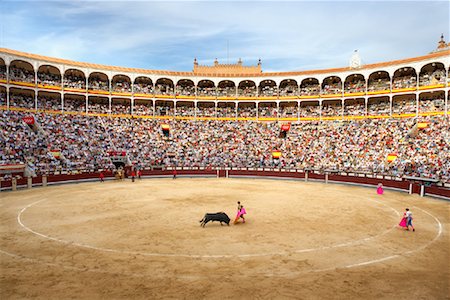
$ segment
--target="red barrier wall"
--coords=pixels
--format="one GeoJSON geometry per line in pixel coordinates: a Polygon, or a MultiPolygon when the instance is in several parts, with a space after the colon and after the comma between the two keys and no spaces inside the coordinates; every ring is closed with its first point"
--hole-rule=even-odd
{"type": "MultiPolygon", "coordinates": [[[[334,174],[328,174],[328,181],[370,185],[377,186],[380,182],[386,187],[397,188],[405,191],[409,191],[409,181],[403,180],[399,181],[397,180],[355,176],[349,176],[334,174]]],[[[239,176],[264,177],[293,178],[305,180],[305,172],[274,171],[270,170],[256,171],[258,170],[228,170],[228,177],[239,176]]],[[[48,183],[53,183],[82,180],[88,180],[92,181],[99,180],[99,173],[83,173],[81,174],[68,174],[48,175],[47,180],[48,183]]],[[[177,170],[177,176],[217,176],[217,170],[213,169],[207,169],[205,170],[177,170]]],[[[425,187],[425,193],[429,195],[436,195],[450,199],[450,189],[435,186],[425,187]]],[[[173,170],[142,170],[142,176],[173,176],[173,170]]],[[[317,174],[313,172],[308,172],[308,179],[325,181],[325,174],[317,174]]],[[[2,181],[0,186],[2,190],[11,190],[11,180],[7,181],[2,181]]],[[[18,187],[27,185],[27,178],[22,178],[17,180],[18,187]]],[[[33,185],[42,185],[42,176],[33,178],[33,185]]],[[[413,193],[420,193],[420,184],[413,183],[413,193]]],[[[114,174],[111,172],[104,171],[105,178],[113,178],[114,174]]],[[[225,170],[219,170],[219,177],[226,177],[227,171],[225,170]]]]}

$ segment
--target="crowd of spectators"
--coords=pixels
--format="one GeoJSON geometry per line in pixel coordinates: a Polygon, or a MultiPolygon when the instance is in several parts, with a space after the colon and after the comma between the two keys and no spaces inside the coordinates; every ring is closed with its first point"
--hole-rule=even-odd
{"type": "Polygon", "coordinates": [[[85,112],[86,110],[86,100],[76,99],[65,98],[64,101],[64,111],[73,112],[85,112]]]}
{"type": "Polygon", "coordinates": [[[7,100],[6,96],[7,97],[6,93],[5,93],[1,91],[0,92],[0,106],[6,106],[7,104],[7,100]]]}
{"type": "Polygon", "coordinates": [[[381,79],[370,81],[369,80],[368,87],[368,92],[385,91],[390,91],[390,82],[389,78],[382,79],[380,78],[381,79]]]}
{"type": "Polygon", "coordinates": [[[342,116],[342,106],[341,102],[333,102],[331,103],[323,103],[322,108],[322,116],[327,117],[338,116],[342,116]]]}
{"type": "Polygon", "coordinates": [[[214,106],[212,107],[198,106],[197,111],[197,117],[215,117],[216,115],[216,110],[214,106]]]}
{"type": "Polygon", "coordinates": [[[236,87],[232,86],[227,86],[223,87],[218,87],[217,90],[217,96],[220,97],[236,97],[236,87]]]}
{"type": "Polygon", "coordinates": [[[300,108],[300,117],[320,117],[320,115],[321,109],[319,105],[305,105],[300,108]]]}
{"type": "Polygon", "coordinates": [[[317,84],[305,84],[300,87],[300,96],[318,96],[320,93],[320,86],[317,82],[317,84]]]}
{"type": "Polygon", "coordinates": [[[14,107],[23,108],[33,109],[36,107],[35,103],[35,99],[33,95],[29,94],[23,94],[17,93],[19,94],[10,94],[10,107],[14,107]]]}
{"type": "Polygon", "coordinates": [[[287,84],[286,86],[282,87],[279,88],[279,95],[280,97],[293,96],[298,96],[298,86],[293,84],[287,84]]]}
{"type": "Polygon", "coordinates": [[[34,71],[25,69],[26,68],[21,68],[13,66],[11,66],[9,70],[9,77],[10,81],[22,82],[35,83],[35,75],[34,71]]]}
{"type": "Polygon", "coordinates": [[[41,85],[49,86],[53,86],[60,87],[61,85],[61,75],[59,74],[54,74],[50,72],[38,72],[37,77],[37,83],[41,85]]]}
{"type": "Polygon", "coordinates": [[[134,83],[133,85],[134,93],[137,94],[148,94],[152,95],[154,92],[153,85],[149,83],[134,83]]]}
{"type": "Polygon", "coordinates": [[[256,87],[257,86],[243,86],[238,88],[238,96],[243,97],[256,97],[257,92],[256,87]]]}
{"type": "Polygon", "coordinates": [[[385,100],[387,101],[370,101],[369,100],[367,109],[368,111],[368,115],[372,116],[379,115],[390,115],[390,104],[389,100],[385,100]]]}
{"type": "Polygon", "coordinates": [[[417,79],[416,76],[407,75],[405,76],[394,77],[392,84],[392,88],[393,90],[396,89],[411,88],[415,88],[417,83],[417,79]]]}
{"type": "Polygon", "coordinates": [[[358,80],[360,81],[346,82],[345,85],[345,93],[356,93],[365,92],[366,86],[366,84],[364,80],[358,80]]]}
{"type": "Polygon", "coordinates": [[[165,84],[156,84],[155,89],[155,94],[158,95],[166,95],[173,96],[174,94],[174,90],[173,86],[172,86],[165,84]]]}
{"type": "Polygon", "coordinates": [[[443,116],[401,119],[371,119],[348,121],[334,121],[293,123],[285,139],[279,137],[280,124],[276,122],[196,121],[178,120],[164,121],[148,119],[95,117],[91,116],[41,113],[34,114],[42,129],[38,134],[30,130],[20,119],[27,113],[2,110],[0,121],[0,142],[5,146],[0,149],[0,164],[32,162],[40,172],[55,172],[59,170],[113,168],[108,156],[110,150],[126,151],[131,161],[137,161],[142,167],[161,166],[218,167],[274,167],[303,169],[336,170],[348,172],[370,172],[401,176],[405,175],[438,178],[446,182],[450,180],[449,119],[443,116]],[[413,137],[407,136],[418,120],[429,122],[429,126],[413,137]],[[162,134],[161,123],[170,124],[170,137],[162,134]],[[398,159],[389,164],[385,159],[389,153],[398,153],[398,159]],[[271,153],[275,148],[283,153],[280,159],[273,159],[271,153]],[[62,158],[54,158],[50,153],[51,149],[61,150],[62,158]]]}
{"type": "Polygon", "coordinates": [[[114,114],[131,114],[131,103],[129,102],[119,103],[115,103],[114,100],[111,104],[111,113],[114,114]]]}
{"type": "Polygon", "coordinates": [[[216,87],[202,87],[198,86],[197,89],[197,96],[202,97],[215,97],[217,94],[216,87]]]}
{"type": "Polygon", "coordinates": [[[278,89],[276,85],[275,86],[271,86],[267,85],[262,87],[259,89],[259,96],[262,97],[276,97],[278,94],[278,89]]]}
{"type": "Polygon", "coordinates": [[[61,111],[61,99],[39,95],[37,100],[38,102],[38,110],[51,111],[61,111]]]}
{"type": "Polygon", "coordinates": [[[277,106],[263,105],[260,104],[258,107],[258,117],[265,118],[265,117],[276,118],[278,115],[278,111],[277,106]]]}
{"type": "Polygon", "coordinates": [[[84,89],[82,90],[86,89],[86,80],[84,76],[82,76],[74,74],[68,75],[70,74],[66,74],[64,77],[63,82],[64,80],[64,86],[65,88],[84,89]]]}
{"type": "Polygon", "coordinates": [[[429,112],[444,111],[445,109],[445,100],[442,98],[426,98],[424,99],[420,99],[419,102],[419,112],[429,112]]]}
{"type": "Polygon", "coordinates": [[[419,77],[419,84],[420,86],[424,86],[440,84],[445,84],[445,79],[446,77],[445,70],[441,69],[437,69],[439,70],[436,70],[421,74],[419,77]]]}
{"type": "Polygon", "coordinates": [[[6,80],[7,78],[7,72],[6,65],[0,65],[0,79],[6,80]]]}
{"type": "Polygon", "coordinates": [[[122,93],[131,93],[132,91],[131,83],[127,81],[117,81],[112,83],[112,91],[122,93]]]}
{"type": "Polygon", "coordinates": [[[133,110],[133,114],[139,116],[153,116],[153,106],[151,102],[147,102],[149,103],[139,103],[134,105],[133,110]]]}
{"type": "Polygon", "coordinates": [[[179,96],[179,95],[186,96],[195,96],[195,86],[193,85],[188,85],[184,86],[178,85],[176,87],[176,95],[179,96]]]}
{"type": "Polygon", "coordinates": [[[89,90],[90,90],[109,91],[109,82],[106,78],[106,80],[103,80],[99,77],[93,76],[89,78],[89,90]]]}
{"type": "Polygon", "coordinates": [[[398,100],[394,99],[392,103],[392,114],[407,114],[416,113],[416,100],[414,99],[404,99],[398,100]]]}
{"type": "Polygon", "coordinates": [[[299,108],[298,110],[298,105],[290,105],[292,106],[284,105],[280,105],[279,110],[279,114],[280,118],[297,118],[298,116],[299,108]]]}
{"type": "Polygon", "coordinates": [[[359,103],[355,103],[349,104],[345,103],[344,110],[344,115],[349,116],[364,116],[366,113],[365,103],[363,102],[357,102],[359,103]]]}
{"type": "Polygon", "coordinates": [[[328,83],[323,85],[322,92],[322,94],[326,95],[327,94],[341,94],[342,92],[342,83],[340,82],[330,82],[328,83]]]}

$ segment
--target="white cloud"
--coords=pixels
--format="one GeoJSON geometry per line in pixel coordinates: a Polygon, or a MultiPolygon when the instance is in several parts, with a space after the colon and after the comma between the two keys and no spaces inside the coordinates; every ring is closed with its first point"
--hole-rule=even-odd
{"type": "Polygon", "coordinates": [[[227,39],[229,43],[230,61],[236,61],[240,56],[248,65],[262,58],[264,70],[284,70],[313,69],[345,66],[354,49],[360,49],[363,60],[367,63],[425,54],[433,49],[442,30],[448,37],[449,11],[444,9],[448,2],[407,2],[400,1],[382,2],[340,2],[336,1],[318,2],[295,1],[281,2],[242,1],[234,2],[211,1],[207,2],[179,1],[160,2],[152,1],[80,1],[64,2],[41,2],[35,11],[23,5],[16,8],[11,4],[13,11],[3,15],[5,22],[2,30],[1,45],[19,50],[64,58],[108,64],[165,69],[190,70],[194,56],[204,63],[211,63],[216,56],[221,62],[227,59],[227,39]],[[424,20],[424,10],[429,10],[427,14],[436,16],[424,20]]]}

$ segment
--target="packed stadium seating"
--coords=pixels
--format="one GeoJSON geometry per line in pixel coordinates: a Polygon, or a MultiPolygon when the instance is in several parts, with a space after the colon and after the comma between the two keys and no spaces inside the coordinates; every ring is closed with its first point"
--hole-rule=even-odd
{"type": "Polygon", "coordinates": [[[275,167],[306,169],[304,168],[343,170],[350,172],[369,172],[390,174],[394,176],[412,175],[440,179],[445,182],[450,181],[450,146],[448,142],[449,122],[445,116],[422,117],[420,121],[429,122],[429,126],[414,137],[407,138],[408,133],[418,121],[414,118],[402,119],[372,119],[348,121],[312,122],[302,122],[293,124],[285,140],[279,137],[280,126],[279,122],[257,122],[173,120],[169,122],[149,119],[100,117],[81,115],[53,114],[40,113],[34,114],[45,134],[32,132],[20,119],[30,113],[2,110],[0,122],[0,141],[5,147],[0,150],[0,164],[11,164],[33,162],[40,172],[52,172],[79,168],[106,169],[113,167],[108,156],[108,151],[114,149],[127,152],[131,159],[142,167],[159,166],[200,166],[223,167],[275,167]],[[54,159],[49,153],[50,149],[59,149],[65,159],[54,159]],[[163,136],[161,129],[162,123],[170,123],[170,137],[163,136]],[[283,153],[280,161],[272,159],[271,153],[275,148],[283,153]],[[385,161],[390,152],[396,153],[399,158],[390,164],[385,161]]]}

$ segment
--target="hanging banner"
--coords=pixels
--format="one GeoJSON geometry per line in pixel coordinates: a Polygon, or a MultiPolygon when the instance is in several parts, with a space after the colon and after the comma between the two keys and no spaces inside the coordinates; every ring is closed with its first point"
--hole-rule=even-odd
{"type": "Polygon", "coordinates": [[[282,155],[281,151],[275,150],[277,151],[272,151],[272,158],[275,159],[279,159],[281,156],[282,155]]]}
{"type": "Polygon", "coordinates": [[[389,163],[395,161],[397,159],[398,155],[394,153],[390,153],[389,155],[388,153],[387,160],[389,163]]]}

